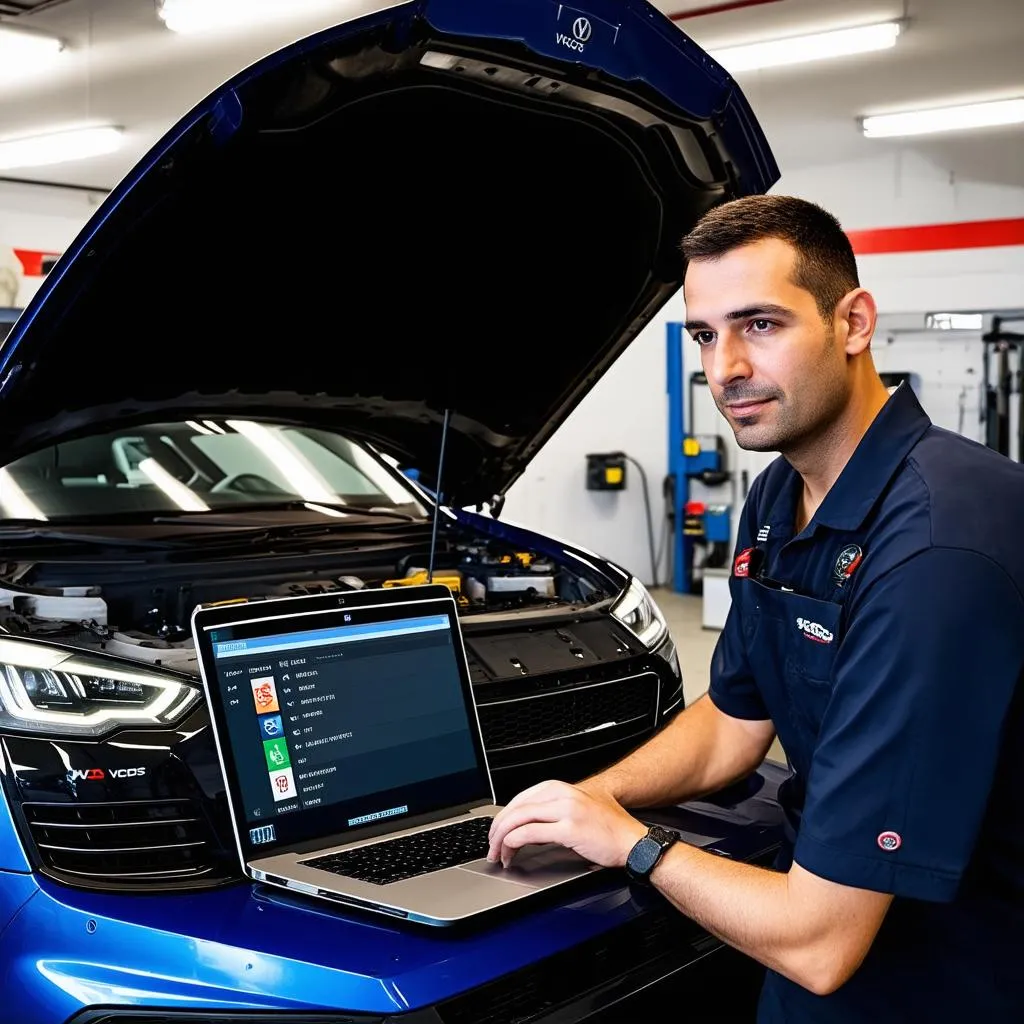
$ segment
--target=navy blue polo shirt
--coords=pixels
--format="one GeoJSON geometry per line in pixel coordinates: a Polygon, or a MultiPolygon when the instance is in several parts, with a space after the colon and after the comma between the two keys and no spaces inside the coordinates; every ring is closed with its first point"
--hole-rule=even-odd
{"type": "Polygon", "coordinates": [[[933,1021],[968,1015],[989,1022],[1024,1020],[1024,545],[1024,467],[974,442],[933,426],[907,384],[891,395],[809,524],[793,536],[803,480],[781,457],[756,479],[744,507],[731,583],[732,607],[712,661],[710,697],[723,712],[741,719],[772,720],[795,773],[781,796],[794,843],[777,865],[785,870],[790,858],[815,875],[849,886],[894,894],[895,900],[863,965],[839,991],[821,998],[769,971],[761,1004],[761,1021],[933,1021]]]}

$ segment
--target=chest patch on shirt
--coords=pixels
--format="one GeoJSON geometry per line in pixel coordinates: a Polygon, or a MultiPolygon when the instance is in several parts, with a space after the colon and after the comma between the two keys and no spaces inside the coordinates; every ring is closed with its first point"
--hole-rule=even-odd
{"type": "Polygon", "coordinates": [[[796,620],[797,628],[802,632],[805,637],[813,641],[824,644],[829,644],[833,642],[834,638],[834,634],[818,623],[799,616],[796,620]]]}
{"type": "Polygon", "coordinates": [[[833,578],[840,587],[851,577],[863,558],[863,552],[860,546],[853,543],[843,548],[837,557],[833,570],[833,578]]]}
{"type": "Polygon", "coordinates": [[[747,548],[740,552],[736,557],[734,563],[734,575],[743,578],[748,577],[750,573],[751,562],[754,548],[747,548]]]}

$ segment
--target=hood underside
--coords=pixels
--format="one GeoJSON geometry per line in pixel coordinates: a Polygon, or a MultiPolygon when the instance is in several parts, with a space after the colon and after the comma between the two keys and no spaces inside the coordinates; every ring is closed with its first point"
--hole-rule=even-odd
{"type": "Polygon", "coordinates": [[[374,443],[433,482],[445,410],[451,410],[442,488],[450,504],[483,503],[504,492],[541,445],[682,281],[679,239],[704,211],[728,198],[769,188],[778,171],[736,86],[669,22],[644,4],[594,4],[587,46],[558,55],[558,29],[571,30],[560,5],[541,0],[495,3],[488,25],[459,23],[483,18],[448,0],[402,6],[304,41],[250,68],[186,117],[115,191],[66,253],[0,351],[0,465],[31,449],[121,422],[234,410],[338,428],[374,443]]]}

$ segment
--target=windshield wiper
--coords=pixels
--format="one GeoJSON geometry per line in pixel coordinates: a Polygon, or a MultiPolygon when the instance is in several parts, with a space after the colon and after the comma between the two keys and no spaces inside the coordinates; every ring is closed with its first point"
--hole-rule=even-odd
{"type": "Polygon", "coordinates": [[[5,542],[35,540],[49,542],[56,541],[76,543],[84,543],[153,550],[185,545],[188,539],[156,538],[135,538],[99,532],[78,532],[73,528],[50,527],[33,519],[24,523],[18,521],[15,526],[9,521],[0,522],[0,536],[5,542]]]}
{"type": "MultiPolygon", "coordinates": [[[[0,520],[0,536],[4,541],[81,543],[142,550],[170,550],[202,544],[206,550],[236,541],[248,545],[276,539],[311,538],[372,528],[358,521],[360,517],[391,519],[393,523],[425,525],[427,520],[397,510],[352,508],[352,519],[332,519],[316,522],[247,522],[243,511],[259,511],[258,507],[251,505],[237,512],[183,513],[179,515],[148,516],[141,520],[135,517],[129,522],[112,517],[102,520],[95,519],[96,533],[87,531],[92,522],[68,521],[61,525],[38,520],[0,520]],[[131,537],[114,532],[119,525],[149,526],[156,525],[181,527],[181,535],[155,537],[131,537]]],[[[286,511],[292,508],[308,510],[303,502],[285,503],[261,504],[263,511],[286,511]]]]}
{"type": "MultiPolygon", "coordinates": [[[[177,514],[163,513],[153,516],[149,521],[156,524],[176,524],[187,523],[202,527],[231,527],[241,530],[246,529],[245,517],[251,512],[270,511],[317,511],[314,505],[344,513],[345,517],[389,518],[412,523],[425,523],[427,519],[406,512],[378,507],[367,508],[337,503],[328,504],[299,501],[249,503],[230,509],[213,509],[207,512],[190,512],[177,514]]],[[[288,525],[317,527],[325,525],[343,525],[343,523],[330,521],[326,523],[272,524],[268,527],[253,527],[257,529],[275,528],[288,525]]]]}

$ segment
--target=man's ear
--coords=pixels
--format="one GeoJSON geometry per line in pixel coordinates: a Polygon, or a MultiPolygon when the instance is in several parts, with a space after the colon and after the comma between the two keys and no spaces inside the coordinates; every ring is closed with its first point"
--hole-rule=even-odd
{"type": "Polygon", "coordinates": [[[843,339],[845,353],[851,357],[860,354],[868,349],[873,336],[877,320],[877,306],[871,293],[861,287],[848,292],[837,305],[834,320],[834,327],[838,336],[843,339]]]}

